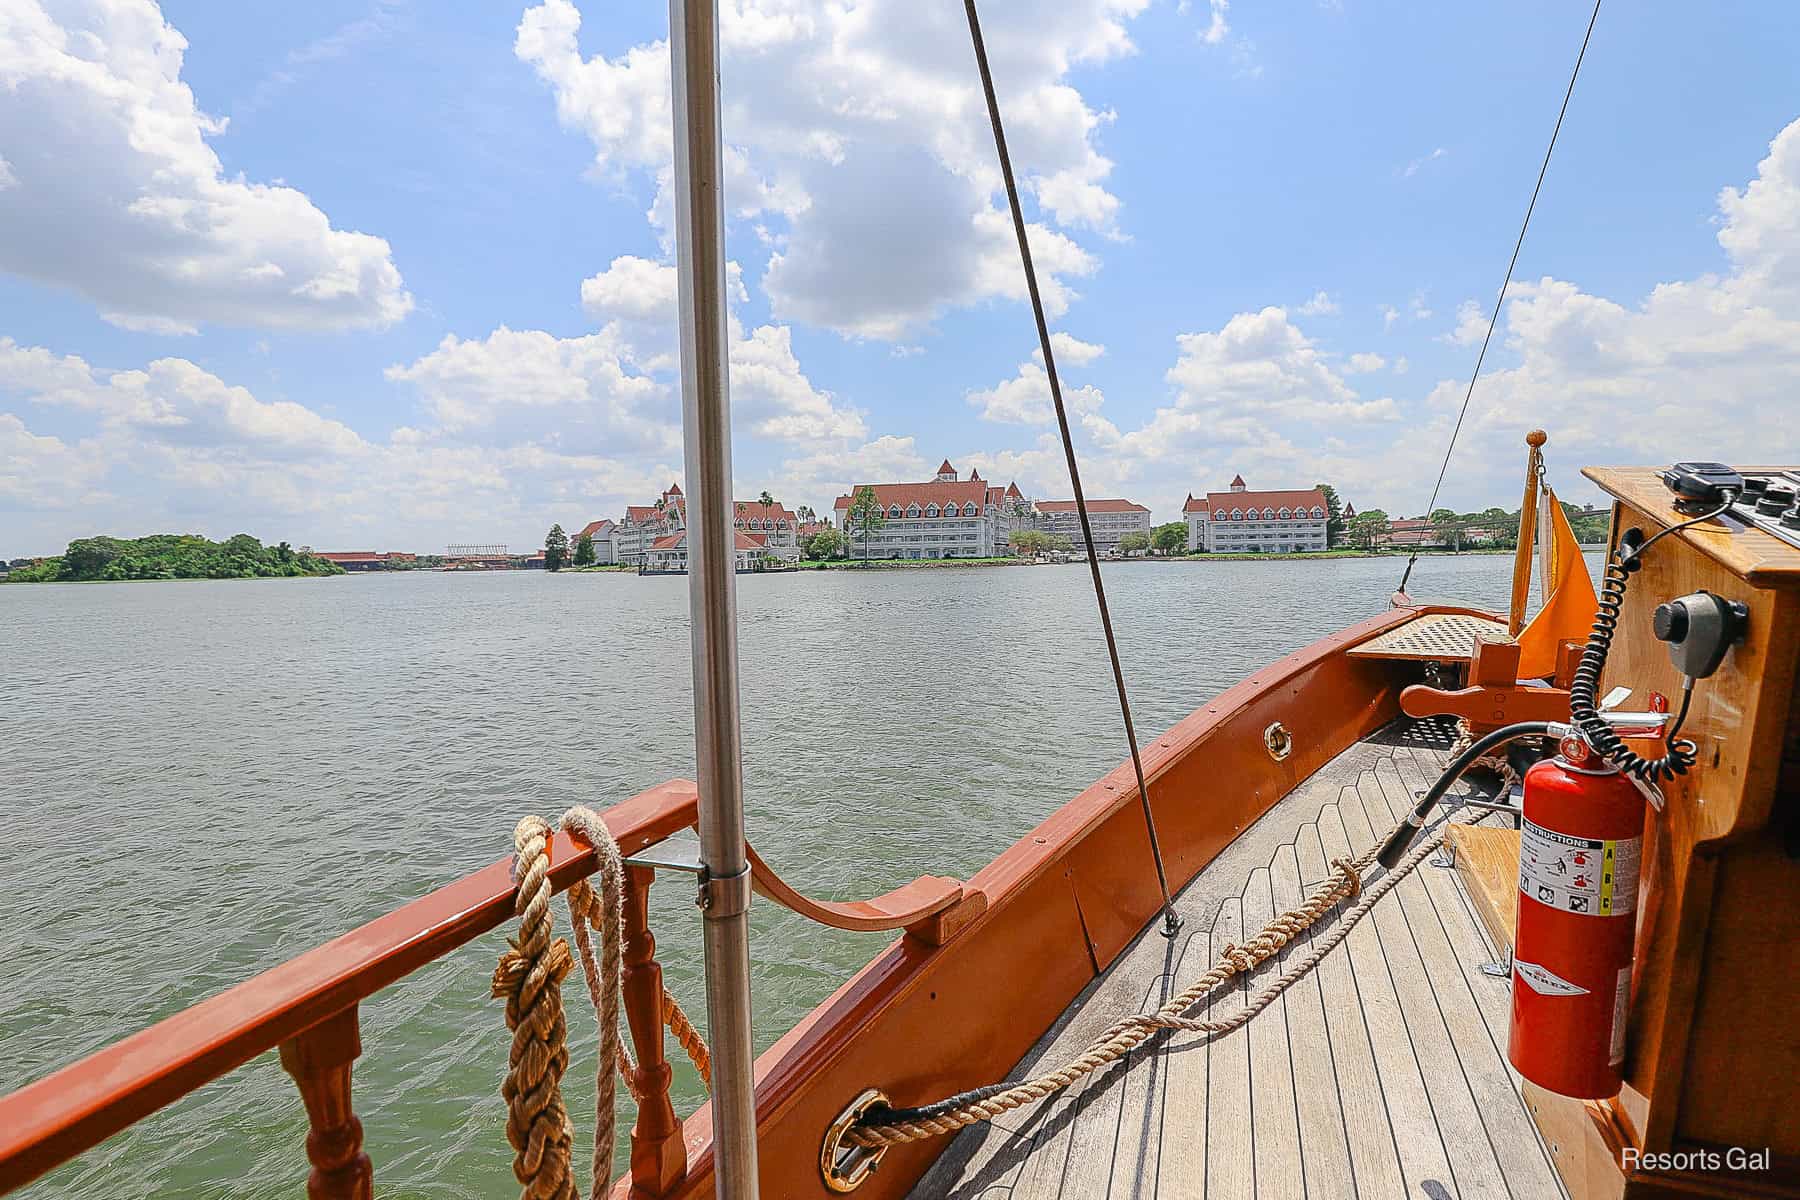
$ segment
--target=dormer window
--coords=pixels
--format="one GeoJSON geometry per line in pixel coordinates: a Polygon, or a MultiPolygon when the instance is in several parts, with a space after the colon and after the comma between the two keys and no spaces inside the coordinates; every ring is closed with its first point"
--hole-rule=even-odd
{"type": "Polygon", "coordinates": [[[910,518],[918,518],[921,514],[921,509],[915,502],[907,508],[906,515],[910,518]]]}
{"type": "Polygon", "coordinates": [[[1292,518],[1293,513],[1289,508],[1284,507],[1279,510],[1279,517],[1284,520],[1292,518]]]}
{"type": "Polygon", "coordinates": [[[899,519],[902,515],[902,508],[897,504],[891,504],[888,514],[890,518],[899,519]]]}
{"type": "Polygon", "coordinates": [[[1213,515],[1213,519],[1219,521],[1225,521],[1228,517],[1227,511],[1222,508],[1214,511],[1213,515]]]}
{"type": "Polygon", "coordinates": [[[935,518],[940,515],[940,507],[935,503],[928,505],[925,514],[928,517],[935,518]]]}
{"type": "Polygon", "coordinates": [[[1234,508],[1231,513],[1231,519],[1234,521],[1240,521],[1244,519],[1244,515],[1242,511],[1234,508]]]}
{"type": "Polygon", "coordinates": [[[965,516],[973,516],[977,515],[977,510],[974,502],[965,502],[963,510],[965,516]]]}
{"type": "Polygon", "coordinates": [[[1265,508],[1262,514],[1264,519],[1271,520],[1275,518],[1275,511],[1271,508],[1265,508]]]}
{"type": "Polygon", "coordinates": [[[1311,511],[1312,518],[1321,519],[1326,516],[1325,510],[1319,506],[1314,506],[1311,511]]]}

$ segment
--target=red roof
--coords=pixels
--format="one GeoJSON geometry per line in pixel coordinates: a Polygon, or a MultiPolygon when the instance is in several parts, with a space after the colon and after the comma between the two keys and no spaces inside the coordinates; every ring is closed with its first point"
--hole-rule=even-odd
{"type": "Polygon", "coordinates": [[[972,468],[969,477],[969,482],[979,481],[981,477],[979,476],[978,469],[972,468]]]}
{"type": "Polygon", "coordinates": [[[664,495],[683,495],[678,483],[672,483],[667,491],[664,495]]]}
{"type": "Polygon", "coordinates": [[[662,512],[653,506],[628,506],[625,515],[627,522],[640,523],[654,521],[661,518],[662,512]]]}
{"type": "Polygon", "coordinates": [[[1202,499],[1190,498],[1184,506],[1184,512],[1216,510],[1279,508],[1326,508],[1323,493],[1316,488],[1300,490],[1225,492],[1210,492],[1202,499]]]}
{"type": "MultiPolygon", "coordinates": [[[[1149,512],[1145,506],[1123,499],[1096,499],[1085,502],[1089,513],[1109,512],[1113,513],[1132,512],[1149,512]]],[[[1074,512],[1078,510],[1074,500],[1065,501],[1037,501],[1035,507],[1041,512],[1074,512]]]]}
{"type": "Polygon", "coordinates": [[[986,504],[988,489],[979,481],[911,483],[857,484],[851,495],[839,496],[834,503],[834,510],[847,510],[851,507],[854,495],[866,487],[873,490],[879,504],[885,509],[895,504],[904,508],[916,502],[923,508],[934,502],[942,506],[949,503],[961,504],[974,501],[978,506],[986,504]]]}
{"type": "Polygon", "coordinates": [[[1016,485],[1016,482],[1009,482],[1005,495],[1009,498],[1023,498],[1022,494],[1016,485]]]}
{"type": "Polygon", "coordinates": [[[583,536],[591,537],[614,526],[614,522],[609,519],[600,519],[591,522],[575,535],[572,541],[579,541],[583,536]]]}
{"type": "MultiPolygon", "coordinates": [[[[766,538],[762,535],[745,533],[741,531],[735,531],[735,548],[740,551],[758,549],[766,547],[766,538]]],[[[655,540],[649,548],[654,551],[671,550],[681,547],[687,535],[685,530],[655,540]]]]}
{"type": "Polygon", "coordinates": [[[938,469],[938,474],[955,474],[955,470],[949,460],[945,459],[938,469]]]}
{"type": "Polygon", "coordinates": [[[1242,488],[1247,486],[1241,474],[1235,475],[1230,485],[1233,488],[1242,488]]]}
{"type": "Polygon", "coordinates": [[[1346,502],[1342,511],[1341,517],[1346,520],[1353,518],[1356,514],[1353,504],[1346,502]]]}

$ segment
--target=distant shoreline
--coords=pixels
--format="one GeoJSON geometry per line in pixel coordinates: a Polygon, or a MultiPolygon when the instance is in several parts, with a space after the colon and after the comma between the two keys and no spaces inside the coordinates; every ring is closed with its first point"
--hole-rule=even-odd
{"type": "MultiPolygon", "coordinates": [[[[793,568],[769,572],[783,574],[819,571],[970,569],[989,567],[1025,567],[1041,565],[1081,565],[1087,563],[1085,556],[1073,555],[1065,563],[1041,564],[1034,559],[1018,557],[919,559],[840,559],[825,561],[802,561],[793,568]]],[[[1408,550],[1333,550],[1326,551],[1259,553],[1206,553],[1103,559],[1104,563],[1184,563],[1403,558],[1415,552],[1408,550]]],[[[1422,557],[1513,556],[1513,549],[1471,549],[1463,550],[1421,549],[1416,552],[1422,557]]],[[[602,565],[563,569],[564,573],[636,573],[636,565],[602,565]]],[[[1583,551],[1604,551],[1604,543],[1583,544],[1583,551]]]]}

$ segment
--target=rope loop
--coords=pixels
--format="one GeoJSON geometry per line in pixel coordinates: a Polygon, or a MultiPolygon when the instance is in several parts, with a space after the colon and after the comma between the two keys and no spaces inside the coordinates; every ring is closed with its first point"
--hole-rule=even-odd
{"type": "MultiPolygon", "coordinates": [[[[549,867],[550,826],[536,815],[522,818],[514,830],[517,934],[500,957],[491,981],[491,995],[506,1001],[505,1020],[514,1037],[502,1093],[508,1104],[507,1136],[515,1152],[513,1166],[523,1200],[573,1200],[578,1195],[572,1171],[573,1128],[560,1089],[569,1059],[562,987],[578,953],[600,1036],[590,1196],[599,1197],[608,1184],[616,1136],[615,1079],[622,1076],[635,1103],[643,1102],[636,1069],[619,1029],[624,933],[623,910],[625,867],[616,842],[597,813],[581,805],[564,812],[559,827],[594,848],[598,862],[594,883],[584,879],[571,886],[566,895],[577,952],[562,938],[552,938],[549,867]],[[600,934],[600,951],[594,949],[594,932],[600,934]]],[[[659,1018],[671,1030],[710,1089],[710,1053],[680,1006],[665,990],[661,996],[659,1018]]]]}

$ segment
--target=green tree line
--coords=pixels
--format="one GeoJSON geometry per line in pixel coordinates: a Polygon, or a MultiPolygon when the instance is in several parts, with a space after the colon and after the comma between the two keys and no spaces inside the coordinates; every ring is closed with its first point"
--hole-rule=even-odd
{"type": "Polygon", "coordinates": [[[219,543],[195,534],[167,534],[129,540],[103,536],[73,540],[63,554],[11,572],[6,582],[45,582],[324,576],[344,573],[342,568],[325,559],[293,549],[286,541],[269,547],[247,534],[239,534],[219,543]]]}

